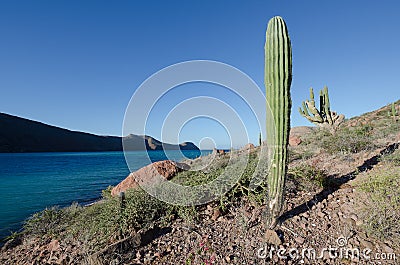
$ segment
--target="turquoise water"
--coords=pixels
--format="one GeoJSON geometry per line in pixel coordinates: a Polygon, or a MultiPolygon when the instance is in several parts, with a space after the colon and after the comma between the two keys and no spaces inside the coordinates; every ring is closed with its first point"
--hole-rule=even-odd
{"type": "MultiPolygon", "coordinates": [[[[102,190],[106,189],[109,185],[116,185],[130,173],[125,160],[123,152],[89,152],[87,153],[24,153],[20,154],[0,153],[0,238],[9,235],[11,231],[15,231],[21,228],[23,221],[35,212],[57,205],[61,207],[69,205],[73,202],[83,204],[92,202],[100,198],[102,190]]],[[[163,151],[131,151],[129,155],[130,167],[132,171],[140,168],[154,161],[158,161],[167,159],[163,151]]],[[[179,161],[185,158],[194,158],[200,155],[199,151],[187,150],[183,151],[167,151],[168,159],[179,161]]],[[[202,151],[203,154],[207,154],[211,151],[202,151]]]]}

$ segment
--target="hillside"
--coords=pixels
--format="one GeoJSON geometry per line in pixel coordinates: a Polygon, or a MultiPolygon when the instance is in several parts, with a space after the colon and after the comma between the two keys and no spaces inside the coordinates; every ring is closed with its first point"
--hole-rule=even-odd
{"type": "MultiPolygon", "coordinates": [[[[223,154],[214,153],[206,157],[184,162],[196,171],[179,171],[171,181],[188,186],[195,186],[211,182],[225,171],[230,175],[238,174],[236,167],[249,154],[244,171],[239,180],[229,191],[218,200],[199,206],[184,206],[170,205],[156,199],[140,189],[128,190],[124,200],[110,195],[110,189],[103,192],[104,200],[89,207],[71,206],[64,209],[48,209],[33,216],[26,224],[23,232],[12,235],[0,253],[0,263],[9,264],[198,264],[397,264],[400,256],[400,173],[400,116],[388,116],[389,106],[378,110],[347,120],[334,135],[317,128],[294,130],[301,142],[289,148],[289,169],[285,186],[285,208],[276,231],[279,235],[272,244],[264,224],[266,204],[266,183],[262,181],[256,189],[251,190],[249,184],[259,162],[265,158],[260,156],[260,147],[248,146],[242,149],[223,154]],[[278,255],[277,249],[285,250],[278,255]]],[[[396,113],[400,111],[398,100],[396,113]]],[[[151,171],[141,169],[142,173],[151,171]]]]}
{"type": "Polygon", "coordinates": [[[190,142],[185,142],[178,145],[164,143],[150,136],[144,135],[146,136],[138,135],[131,134],[122,138],[123,145],[125,150],[145,150],[143,149],[150,150],[199,150],[197,146],[190,142]]]}
{"type": "Polygon", "coordinates": [[[77,131],[73,131],[18,117],[3,113],[0,113],[0,153],[15,152],[74,152],[113,151],[122,151],[122,142],[124,142],[125,150],[175,150],[179,149],[186,150],[199,150],[193,143],[183,143],[179,145],[165,144],[149,136],[140,136],[132,134],[126,137],[106,136],[101,136],[77,131]]]}

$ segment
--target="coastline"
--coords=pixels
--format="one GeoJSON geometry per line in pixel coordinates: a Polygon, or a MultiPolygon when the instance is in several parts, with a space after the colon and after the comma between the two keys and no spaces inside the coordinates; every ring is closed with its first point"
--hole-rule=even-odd
{"type": "MultiPolygon", "coordinates": [[[[2,238],[9,236],[13,232],[20,231],[25,220],[33,214],[54,206],[67,207],[76,202],[83,206],[94,204],[102,199],[102,192],[110,185],[114,186],[124,179],[129,173],[123,152],[99,152],[25,153],[0,153],[2,169],[1,177],[3,182],[3,198],[0,205],[3,209],[0,222],[2,238]],[[26,197],[26,191],[31,195],[26,197]]],[[[137,155],[149,153],[156,158],[160,151],[131,151],[137,155]]],[[[139,165],[138,169],[146,165],[147,164],[139,165]]],[[[183,151],[189,153],[192,151],[183,151]]]]}

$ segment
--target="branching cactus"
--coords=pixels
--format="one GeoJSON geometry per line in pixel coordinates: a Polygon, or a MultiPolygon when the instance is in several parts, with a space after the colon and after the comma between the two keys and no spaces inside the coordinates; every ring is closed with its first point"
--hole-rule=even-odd
{"type": "Polygon", "coordinates": [[[320,109],[318,110],[315,105],[314,94],[313,90],[314,89],[310,88],[310,99],[302,102],[302,107],[299,107],[299,111],[302,116],[306,118],[311,122],[322,128],[328,129],[333,135],[345,118],[343,114],[338,115],[336,112],[330,110],[330,105],[328,91],[328,89],[325,85],[324,89],[320,90],[320,109]]]}
{"type": "Polygon", "coordinates": [[[290,120],[291,104],[290,89],[292,78],[292,60],[291,45],[286,25],[284,21],[281,17],[273,17],[268,24],[266,35],[265,50],[265,76],[266,98],[272,112],[272,117],[267,114],[267,143],[269,147],[274,147],[274,151],[272,165],[268,177],[268,210],[267,225],[272,229],[276,226],[278,219],[282,212],[285,180],[287,169],[288,153],[287,148],[290,129],[290,120]]]}

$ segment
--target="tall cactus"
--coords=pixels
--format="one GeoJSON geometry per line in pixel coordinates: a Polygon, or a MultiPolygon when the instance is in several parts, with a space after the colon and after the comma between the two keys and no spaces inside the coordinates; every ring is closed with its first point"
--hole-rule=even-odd
{"type": "Polygon", "coordinates": [[[393,120],[396,121],[397,119],[396,120],[397,112],[395,107],[395,103],[393,102],[391,106],[391,111],[393,120]]]}
{"type": "Polygon", "coordinates": [[[306,118],[311,122],[320,127],[328,129],[331,133],[335,133],[338,128],[345,118],[343,114],[338,115],[336,112],[330,110],[330,105],[329,98],[328,89],[325,85],[324,89],[320,90],[320,109],[318,110],[315,105],[314,94],[313,90],[314,89],[310,88],[310,99],[302,102],[302,107],[303,108],[299,107],[299,112],[302,116],[306,118]]]}
{"type": "Polygon", "coordinates": [[[270,148],[273,144],[274,150],[272,165],[268,177],[268,213],[267,224],[271,229],[275,227],[283,207],[283,201],[285,178],[287,170],[288,153],[287,149],[290,129],[290,120],[291,104],[290,89],[292,78],[292,58],[291,45],[286,25],[282,17],[276,16],[269,21],[266,34],[265,51],[265,82],[267,102],[272,110],[272,117],[267,116],[267,143],[270,148]]]}

